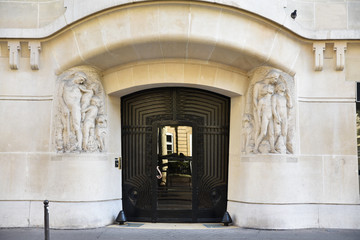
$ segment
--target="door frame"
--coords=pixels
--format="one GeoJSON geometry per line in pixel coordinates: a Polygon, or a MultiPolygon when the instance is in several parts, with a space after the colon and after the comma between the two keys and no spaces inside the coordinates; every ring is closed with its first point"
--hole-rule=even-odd
{"type": "Polygon", "coordinates": [[[181,87],[161,87],[132,93],[124,97],[121,104],[122,137],[126,136],[127,140],[122,138],[123,160],[123,166],[125,171],[122,175],[123,195],[123,209],[132,221],[195,222],[219,222],[227,208],[229,149],[230,98],[220,94],[201,89],[181,87]],[[174,218],[166,218],[157,211],[156,175],[157,157],[156,151],[158,126],[169,125],[187,125],[193,127],[193,156],[197,160],[193,167],[196,172],[196,179],[192,180],[193,186],[192,208],[191,219],[189,214],[187,219],[181,216],[178,221],[174,218]],[[132,161],[134,157],[146,165],[136,166],[136,161],[132,161]],[[137,139],[141,141],[138,146],[137,139]],[[146,178],[150,179],[145,182],[146,178]]]}

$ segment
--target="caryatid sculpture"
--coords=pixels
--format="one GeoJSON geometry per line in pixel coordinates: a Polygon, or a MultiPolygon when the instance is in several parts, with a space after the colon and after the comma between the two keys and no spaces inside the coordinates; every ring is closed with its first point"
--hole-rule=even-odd
{"type": "Polygon", "coordinates": [[[293,145],[295,122],[293,107],[293,102],[294,85],[293,78],[289,75],[279,70],[267,67],[260,67],[250,72],[250,85],[247,94],[246,103],[246,107],[243,119],[243,131],[242,135],[243,141],[242,151],[249,154],[267,153],[278,154],[293,154],[293,145]]]}
{"type": "Polygon", "coordinates": [[[104,113],[104,93],[98,73],[93,69],[89,67],[78,67],[69,70],[62,74],[58,79],[58,104],[56,118],[55,143],[58,152],[92,152],[105,150],[105,136],[107,132],[106,117],[104,113]]]}

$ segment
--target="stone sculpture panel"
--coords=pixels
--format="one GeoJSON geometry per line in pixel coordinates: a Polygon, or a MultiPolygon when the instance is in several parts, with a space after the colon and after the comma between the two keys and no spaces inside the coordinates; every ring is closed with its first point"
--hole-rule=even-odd
{"type": "Polygon", "coordinates": [[[105,114],[105,96],[99,73],[93,68],[86,66],[72,68],[66,71],[59,76],[57,82],[57,103],[55,121],[55,145],[58,152],[100,152],[105,151],[105,139],[107,132],[107,118],[105,114]]]}
{"type": "Polygon", "coordinates": [[[266,67],[259,67],[249,72],[250,84],[246,96],[246,106],[242,121],[242,137],[243,141],[242,146],[242,152],[249,154],[256,154],[260,153],[265,154],[269,153],[276,154],[294,154],[295,112],[293,107],[294,95],[294,82],[293,77],[277,69],[266,67]]]}

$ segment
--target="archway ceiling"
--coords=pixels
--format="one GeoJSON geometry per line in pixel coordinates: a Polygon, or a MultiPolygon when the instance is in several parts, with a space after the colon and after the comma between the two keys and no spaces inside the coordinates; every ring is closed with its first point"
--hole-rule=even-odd
{"type": "Polygon", "coordinates": [[[89,64],[105,70],[122,65],[151,60],[181,59],[190,60],[194,59],[206,62],[215,62],[247,71],[259,66],[267,65],[282,69],[290,74],[294,74],[294,66],[301,52],[301,46],[305,43],[295,36],[287,32],[279,26],[250,14],[218,5],[183,2],[156,2],[158,3],[138,4],[118,8],[103,12],[81,21],[51,38],[45,45],[49,44],[58,67],[58,73],[77,65],[89,64]]]}

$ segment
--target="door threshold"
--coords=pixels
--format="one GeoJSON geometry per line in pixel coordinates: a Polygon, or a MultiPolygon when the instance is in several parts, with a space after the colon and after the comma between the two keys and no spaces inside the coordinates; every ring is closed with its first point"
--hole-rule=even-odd
{"type": "Polygon", "coordinates": [[[121,228],[152,229],[187,229],[191,230],[191,229],[195,230],[202,229],[217,229],[221,228],[225,229],[238,228],[237,226],[225,226],[221,223],[161,223],[139,222],[127,222],[122,225],[116,224],[110,225],[107,227],[114,228],[121,228]]]}

